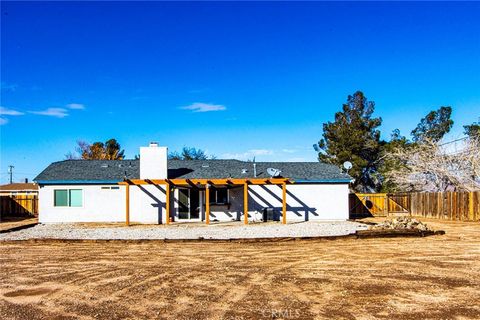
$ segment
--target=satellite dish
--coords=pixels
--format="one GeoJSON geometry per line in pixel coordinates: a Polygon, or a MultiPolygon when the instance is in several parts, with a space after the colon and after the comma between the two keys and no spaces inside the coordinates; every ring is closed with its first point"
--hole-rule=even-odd
{"type": "Polygon", "coordinates": [[[267,173],[272,177],[276,177],[280,175],[281,171],[281,170],[273,168],[267,168],[267,173]]]}
{"type": "Polygon", "coordinates": [[[347,161],[343,163],[343,167],[348,171],[349,170],[353,167],[352,163],[348,161],[347,161]]]}

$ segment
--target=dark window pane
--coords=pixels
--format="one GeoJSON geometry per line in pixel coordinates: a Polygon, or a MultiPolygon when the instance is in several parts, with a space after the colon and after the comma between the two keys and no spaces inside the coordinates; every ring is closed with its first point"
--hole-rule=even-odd
{"type": "Polygon", "coordinates": [[[54,206],[68,206],[68,190],[54,190],[54,206]]]}
{"type": "Polygon", "coordinates": [[[178,209],[179,219],[188,219],[189,217],[189,193],[188,189],[178,189],[179,194],[178,205],[178,209]]]}
{"type": "Polygon", "coordinates": [[[220,188],[216,190],[217,194],[217,197],[216,202],[220,204],[224,204],[228,203],[228,189],[226,188],[220,188]]]}
{"type": "Polygon", "coordinates": [[[200,217],[199,198],[199,191],[194,189],[191,189],[190,192],[190,219],[199,219],[200,217]]]}

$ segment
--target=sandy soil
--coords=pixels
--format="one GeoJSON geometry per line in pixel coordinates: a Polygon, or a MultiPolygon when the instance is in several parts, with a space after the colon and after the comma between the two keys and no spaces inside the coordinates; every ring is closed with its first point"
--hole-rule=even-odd
{"type": "Polygon", "coordinates": [[[4,217],[0,222],[0,231],[8,230],[12,228],[38,223],[38,218],[32,217],[4,217]]]}
{"type": "Polygon", "coordinates": [[[480,319],[480,223],[431,222],[430,226],[447,231],[447,235],[422,238],[355,239],[249,243],[172,243],[153,242],[133,243],[122,242],[68,243],[40,242],[0,243],[0,319],[131,319],[144,318],[167,319],[381,319],[480,319]]]}

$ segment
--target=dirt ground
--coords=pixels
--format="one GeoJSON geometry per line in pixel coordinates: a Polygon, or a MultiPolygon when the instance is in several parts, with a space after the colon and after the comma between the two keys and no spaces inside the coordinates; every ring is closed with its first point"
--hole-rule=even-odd
{"type": "Polygon", "coordinates": [[[136,243],[120,242],[43,242],[0,243],[0,319],[11,319],[243,319],[480,319],[480,223],[432,222],[428,225],[447,231],[446,235],[417,238],[316,240],[250,243],[173,243],[151,242],[136,243]]]}
{"type": "Polygon", "coordinates": [[[2,231],[11,229],[16,227],[20,227],[25,225],[29,225],[33,224],[38,223],[38,218],[32,217],[4,217],[0,222],[0,232],[2,231]]]}

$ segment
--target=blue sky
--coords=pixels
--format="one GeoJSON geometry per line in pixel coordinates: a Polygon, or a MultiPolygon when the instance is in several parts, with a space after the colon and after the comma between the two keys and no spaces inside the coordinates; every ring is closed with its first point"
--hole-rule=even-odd
{"type": "Polygon", "coordinates": [[[44,2],[1,2],[1,134],[0,182],[7,182],[7,165],[14,164],[14,179],[32,178],[53,161],[62,160],[67,152],[73,151],[77,140],[104,141],[112,137],[117,138],[130,158],[138,153],[138,147],[154,140],[176,151],[185,145],[199,147],[218,157],[247,159],[256,156],[257,161],[316,161],[316,155],[312,147],[322,135],[322,123],[331,120],[349,94],[361,89],[376,105],[376,115],[383,118],[382,132],[386,139],[395,127],[407,135],[427,112],[442,105],[452,105],[455,125],[448,139],[462,136],[462,125],[478,121],[480,110],[480,3],[378,3],[287,3],[243,3],[221,2],[212,3],[44,2]]]}

